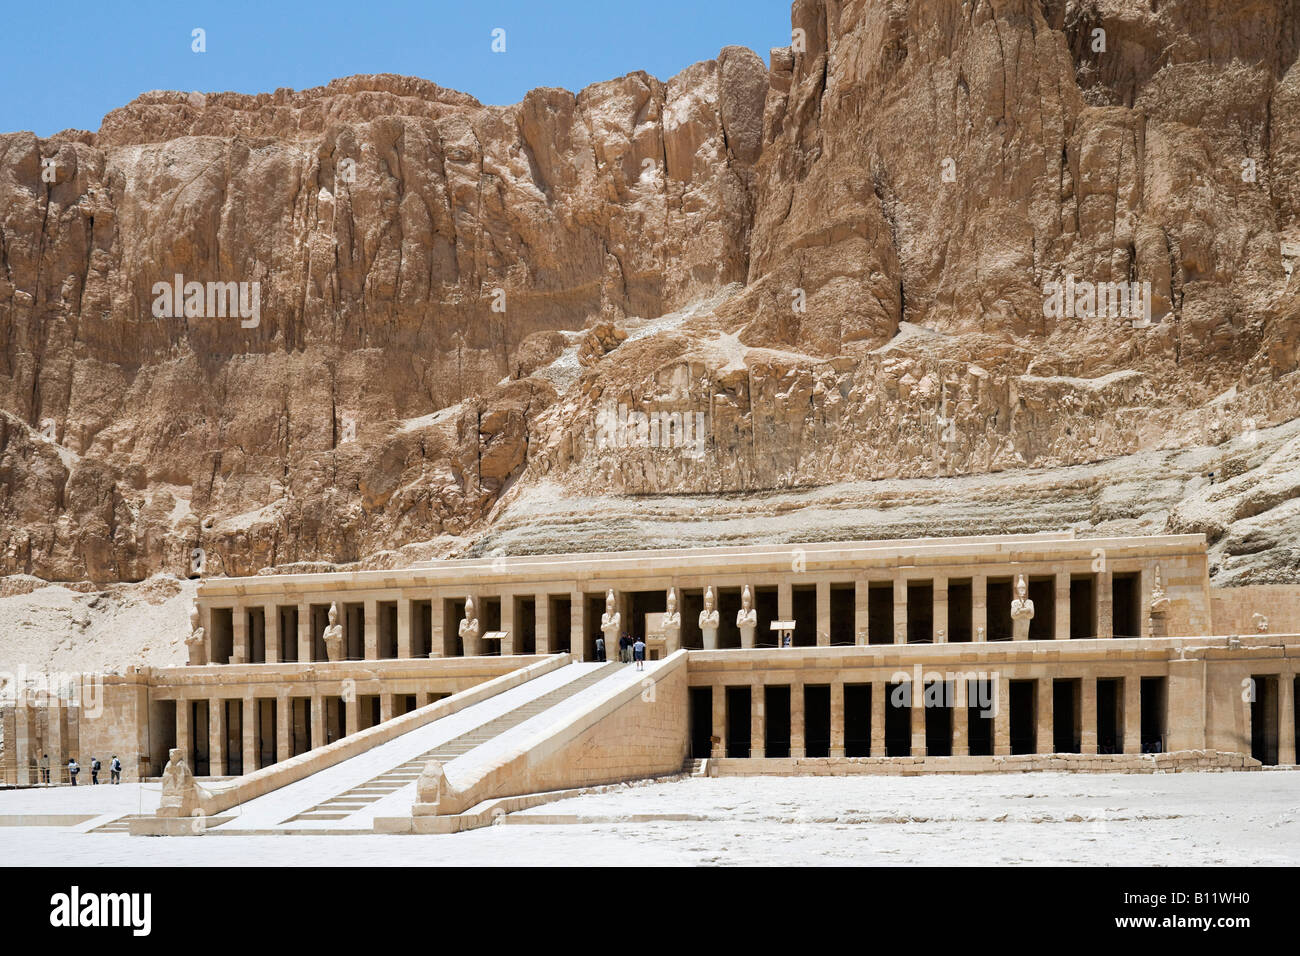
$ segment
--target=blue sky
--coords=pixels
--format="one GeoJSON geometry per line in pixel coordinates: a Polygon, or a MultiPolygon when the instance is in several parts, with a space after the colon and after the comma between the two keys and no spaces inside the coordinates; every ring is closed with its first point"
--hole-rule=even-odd
{"type": "Polygon", "coordinates": [[[234,0],[221,3],[132,0],[111,4],[66,0],[53,6],[37,2],[6,2],[0,22],[0,132],[31,130],[44,137],[67,128],[97,129],[104,114],[149,90],[268,92],[280,87],[309,88],[349,74],[386,72],[413,75],[468,93],[489,104],[513,103],[534,86],[560,86],[576,91],[587,84],[642,69],[663,79],[733,43],[751,47],[766,60],[769,48],[789,44],[789,0],[531,0],[411,0],[320,0],[310,3],[234,0]],[[192,53],[191,30],[206,30],[206,53],[192,53]],[[505,29],[506,53],[492,53],[492,30],[505,29]]]}

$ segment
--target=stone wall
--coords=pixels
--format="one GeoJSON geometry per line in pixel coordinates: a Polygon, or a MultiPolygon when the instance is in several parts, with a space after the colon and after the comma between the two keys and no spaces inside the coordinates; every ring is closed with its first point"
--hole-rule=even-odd
{"type": "Polygon", "coordinates": [[[1261,763],[1245,754],[1203,750],[1186,750],[1160,754],[1101,755],[1093,754],[1059,754],[959,757],[780,758],[748,759],[726,758],[710,760],[711,774],[718,776],[800,775],[850,775],[861,774],[914,775],[930,773],[966,774],[992,772],[1027,772],[1038,771],[1107,773],[1208,772],[1261,769],[1261,763]]]}
{"type": "Polygon", "coordinates": [[[1300,585],[1274,585],[1267,584],[1227,588],[1211,588],[1213,631],[1219,634],[1256,634],[1253,615],[1258,612],[1268,618],[1269,630],[1273,633],[1300,633],[1300,585]]]}

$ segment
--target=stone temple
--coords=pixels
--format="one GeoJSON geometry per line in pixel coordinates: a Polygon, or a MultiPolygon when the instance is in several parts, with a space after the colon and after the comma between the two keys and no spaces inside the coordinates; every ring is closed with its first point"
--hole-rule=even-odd
{"type": "Polygon", "coordinates": [[[984,771],[1249,769],[1296,762],[1296,659],[1300,649],[1300,586],[1211,587],[1203,535],[1084,538],[1065,533],[565,554],[424,562],[406,569],[215,578],[202,581],[188,639],[190,666],[140,669],[95,678],[64,699],[29,695],[4,711],[3,777],[19,784],[37,782],[36,754],[118,753],[127,779],[163,778],[159,814],[130,821],[131,832],[446,832],[469,828],[582,787],[677,774],[971,773],[984,771]],[[644,669],[618,659],[623,635],[647,648],[644,669]]]}

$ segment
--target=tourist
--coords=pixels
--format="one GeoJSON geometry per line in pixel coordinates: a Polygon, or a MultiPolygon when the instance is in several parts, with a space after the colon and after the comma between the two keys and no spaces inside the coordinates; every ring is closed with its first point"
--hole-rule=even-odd
{"type": "Polygon", "coordinates": [[[75,786],[77,782],[77,776],[80,770],[81,769],[74,758],[70,758],[68,765],[68,771],[72,785],[75,786]]]}
{"type": "Polygon", "coordinates": [[[603,637],[597,636],[595,643],[595,660],[598,662],[605,662],[605,645],[603,637]]]}
{"type": "Polygon", "coordinates": [[[634,656],[637,670],[644,670],[644,663],[645,659],[646,645],[642,637],[638,637],[633,647],[634,656]]]}
{"type": "Polygon", "coordinates": [[[47,784],[50,782],[50,763],[48,754],[43,754],[40,761],[40,768],[41,782],[47,784]]]}
{"type": "Polygon", "coordinates": [[[101,768],[101,763],[96,757],[92,756],[91,766],[92,778],[92,785],[98,785],[98,774],[101,768]]]}
{"type": "Polygon", "coordinates": [[[122,769],[120,761],[115,754],[111,759],[110,766],[111,784],[120,784],[121,780],[121,771],[122,769]]]}
{"type": "Polygon", "coordinates": [[[632,641],[630,637],[627,633],[623,633],[620,639],[620,662],[627,663],[631,662],[632,656],[632,641]]]}

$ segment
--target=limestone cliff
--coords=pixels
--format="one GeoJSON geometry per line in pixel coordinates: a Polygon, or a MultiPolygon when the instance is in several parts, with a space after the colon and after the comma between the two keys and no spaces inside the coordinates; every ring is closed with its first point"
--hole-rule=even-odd
{"type": "Polygon", "coordinates": [[[664,82],[639,72],[580,91],[536,90],[514,107],[490,107],[419,79],[352,76],[316,90],[249,95],[151,93],[108,115],[98,133],[0,135],[0,571],[53,579],[138,580],[160,570],[185,575],[198,547],[211,574],[306,562],[387,564],[420,555],[628,544],[624,533],[573,533],[558,502],[598,503],[612,518],[659,509],[666,526],[743,511],[747,536],[793,539],[819,531],[787,520],[845,484],[855,534],[1054,528],[1207,531],[1224,581],[1296,580],[1300,438],[1284,424],[1297,417],[1297,289],[1291,278],[1300,190],[1300,12],[1283,0],[796,0],[791,43],[769,59],[735,47],[664,82]],[[154,318],[155,282],[259,282],[260,314],[253,328],[234,318],[154,318]],[[1044,314],[1045,285],[1073,281],[1150,284],[1150,323],[1044,314]],[[620,408],[666,423],[704,422],[695,444],[627,440],[620,408]],[[902,490],[935,504],[928,518],[898,521],[902,490]]]}

